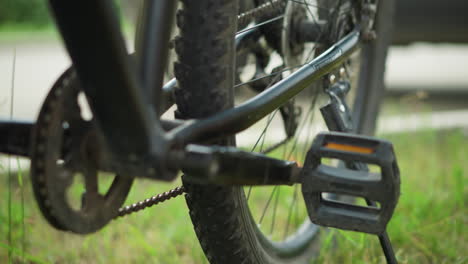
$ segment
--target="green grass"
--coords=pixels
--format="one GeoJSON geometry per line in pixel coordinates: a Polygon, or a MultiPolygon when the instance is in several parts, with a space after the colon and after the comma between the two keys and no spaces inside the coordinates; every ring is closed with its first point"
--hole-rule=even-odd
{"type": "MultiPolygon", "coordinates": [[[[12,226],[13,242],[9,245],[6,239],[8,231],[7,217],[7,176],[4,172],[0,176],[0,193],[4,195],[0,201],[0,263],[7,263],[8,250],[13,251],[15,261],[23,258],[24,262],[39,263],[207,263],[194,233],[183,198],[179,198],[134,215],[114,221],[98,233],[86,236],[80,236],[56,231],[48,225],[39,213],[30,189],[30,183],[25,171],[21,178],[25,187],[24,192],[25,233],[22,229],[22,209],[20,185],[16,174],[9,177],[14,177],[12,226]],[[26,241],[24,251],[21,242],[23,233],[26,241]]],[[[400,263],[468,263],[468,244],[466,244],[468,219],[466,204],[468,197],[467,183],[468,179],[468,137],[460,130],[438,132],[432,131],[409,134],[382,136],[394,142],[401,170],[402,186],[402,195],[394,216],[388,227],[388,231],[400,263]]],[[[357,233],[333,230],[330,235],[324,238],[324,246],[317,263],[385,263],[376,237],[357,233]]],[[[127,201],[133,202],[176,186],[178,183],[169,184],[139,180],[135,185],[127,201]]]]}
{"type": "MultiPolygon", "coordinates": [[[[9,45],[21,43],[39,43],[44,42],[57,41],[61,39],[61,38],[54,24],[38,27],[33,25],[25,24],[13,25],[0,25],[0,45],[9,45]]],[[[133,39],[134,29],[129,23],[125,22],[123,26],[123,33],[126,38],[133,39]]]]}
{"type": "Polygon", "coordinates": [[[53,24],[38,27],[34,25],[28,24],[5,24],[0,26],[0,44],[8,44],[22,42],[27,42],[32,43],[40,41],[48,40],[58,40],[59,36],[53,24]]]}
{"type": "MultiPolygon", "coordinates": [[[[25,193],[26,253],[46,263],[144,263],[151,259],[153,263],[203,263],[204,257],[196,239],[185,205],[185,201],[180,198],[145,211],[122,219],[115,220],[98,233],[86,236],[75,235],[57,231],[48,225],[40,214],[28,185],[25,193]]],[[[7,247],[14,248],[18,259],[21,255],[21,245],[20,241],[22,236],[20,211],[21,205],[18,192],[14,191],[13,214],[13,245],[7,245],[6,236],[8,226],[6,224],[6,201],[2,200],[0,204],[0,263],[7,263],[7,247]]],[[[138,201],[167,190],[178,184],[164,184],[140,180],[135,184],[128,199],[129,203],[138,201]]],[[[1,193],[6,193],[6,189],[0,187],[1,193]]],[[[28,180],[25,184],[30,184],[28,180]]]]}
{"type": "MultiPolygon", "coordinates": [[[[30,23],[18,24],[0,24],[0,45],[8,45],[22,43],[38,43],[46,41],[57,41],[61,39],[61,38],[55,24],[52,22],[44,25],[38,26],[30,23]]],[[[134,26],[128,21],[124,20],[122,23],[123,35],[127,38],[133,39],[134,30],[134,26]]]]}

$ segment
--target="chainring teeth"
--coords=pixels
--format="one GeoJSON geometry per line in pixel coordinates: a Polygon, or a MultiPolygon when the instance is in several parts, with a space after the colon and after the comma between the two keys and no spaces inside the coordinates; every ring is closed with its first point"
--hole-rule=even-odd
{"type": "MultiPolygon", "coordinates": [[[[42,212],[51,225],[61,230],[67,230],[55,215],[55,212],[51,206],[51,203],[48,196],[47,185],[47,180],[45,174],[45,165],[41,157],[45,155],[46,148],[44,143],[40,143],[32,149],[31,166],[31,174],[33,187],[36,199],[42,212]]],[[[49,115],[42,114],[50,110],[50,105],[42,108],[35,128],[33,142],[45,142],[48,132],[47,126],[44,127],[51,119],[49,115]]],[[[45,100],[53,101],[57,100],[56,96],[49,94],[45,100]]],[[[59,90],[62,88],[58,87],[55,89],[59,90]]]]}
{"type": "MultiPolygon", "coordinates": [[[[55,159],[68,146],[66,142],[63,124],[65,122],[74,122],[69,120],[67,114],[75,115],[73,111],[80,109],[77,97],[80,91],[76,83],[76,73],[70,68],[56,82],[47,96],[40,111],[36,125],[33,132],[33,142],[31,154],[31,175],[34,193],[41,212],[51,225],[60,230],[84,234],[97,231],[118,215],[118,208],[124,201],[130,189],[132,181],[119,181],[116,192],[111,192],[117,199],[110,200],[114,203],[110,205],[104,196],[99,208],[84,206],[81,201],[78,209],[74,209],[67,197],[67,193],[73,185],[73,179],[62,179],[66,181],[70,180],[70,185],[65,182],[60,186],[54,179],[58,173],[66,173],[60,170],[72,170],[68,177],[74,177],[77,172],[70,168],[58,168],[55,159]],[[67,112],[60,108],[73,109],[67,112]],[[70,102],[76,106],[70,106],[70,102]]],[[[73,115],[72,120],[79,120],[73,115]]],[[[80,112],[77,117],[81,118],[80,112]]],[[[114,180],[118,180],[118,175],[114,180]]]]}

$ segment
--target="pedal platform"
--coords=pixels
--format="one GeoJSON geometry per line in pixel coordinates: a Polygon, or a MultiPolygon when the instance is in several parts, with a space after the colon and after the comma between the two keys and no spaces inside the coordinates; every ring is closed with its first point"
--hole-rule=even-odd
{"type": "Polygon", "coordinates": [[[400,176],[392,144],[387,141],[369,137],[337,132],[320,133],[315,139],[308,153],[301,176],[302,190],[309,216],[312,222],[319,225],[373,234],[382,234],[392,216],[400,195],[400,176]],[[329,194],[346,195],[365,199],[369,203],[377,206],[361,206],[342,202],[328,198],[329,194]],[[342,161],[336,166],[324,164],[325,159],[335,159],[342,161]],[[380,173],[368,171],[366,164],[377,165],[380,169],[380,173]]]}

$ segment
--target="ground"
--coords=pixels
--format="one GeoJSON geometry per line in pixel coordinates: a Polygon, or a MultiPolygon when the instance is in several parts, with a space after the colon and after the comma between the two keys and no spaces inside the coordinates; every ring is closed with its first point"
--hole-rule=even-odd
{"type": "MultiPolygon", "coordinates": [[[[0,192],[6,197],[0,201],[0,262],[6,263],[9,249],[13,251],[16,259],[23,259],[37,263],[147,263],[149,259],[153,263],[207,263],[196,238],[189,218],[184,199],[180,197],[137,214],[113,221],[100,232],[87,236],[80,236],[57,231],[48,225],[40,214],[32,196],[26,168],[21,175],[13,174],[12,226],[13,242],[9,247],[6,237],[9,228],[7,222],[7,173],[0,174],[0,192]],[[22,178],[22,186],[18,180],[22,178]]],[[[468,235],[466,227],[468,223],[466,203],[468,199],[468,164],[466,160],[468,156],[468,137],[463,130],[458,129],[447,131],[427,131],[409,134],[381,135],[394,143],[401,171],[402,193],[395,215],[387,228],[400,263],[468,263],[468,245],[465,240],[468,235]]],[[[384,263],[376,236],[333,230],[337,244],[332,243],[333,239],[327,239],[317,263],[384,263]]],[[[136,184],[127,200],[127,204],[167,190],[179,184],[178,182],[170,184],[141,180],[136,184]]]]}

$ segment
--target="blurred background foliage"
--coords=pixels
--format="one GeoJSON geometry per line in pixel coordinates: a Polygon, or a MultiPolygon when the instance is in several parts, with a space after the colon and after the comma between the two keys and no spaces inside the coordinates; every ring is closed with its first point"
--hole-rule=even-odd
{"type": "MultiPolygon", "coordinates": [[[[0,0],[0,27],[9,27],[18,28],[18,27],[34,29],[39,29],[47,27],[53,23],[53,19],[48,8],[48,0],[0,0]]],[[[126,9],[131,10],[135,5],[133,1],[123,0],[114,1],[119,14],[123,15],[122,6],[126,9]]]]}
{"type": "Polygon", "coordinates": [[[20,25],[24,26],[39,27],[45,27],[51,24],[51,18],[48,10],[47,1],[41,0],[0,0],[0,26],[20,25]]]}

